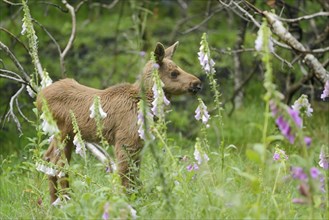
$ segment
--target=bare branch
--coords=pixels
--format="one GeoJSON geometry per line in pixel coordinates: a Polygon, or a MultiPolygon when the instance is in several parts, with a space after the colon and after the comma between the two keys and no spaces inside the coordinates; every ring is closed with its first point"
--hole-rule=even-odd
{"type": "Polygon", "coordinates": [[[30,80],[30,78],[18,60],[15,56],[9,49],[7,46],[0,41],[0,49],[2,49],[10,58],[14,63],[18,69],[24,76],[26,81],[29,82],[30,80]]]}
{"type": "Polygon", "coordinates": [[[14,112],[14,103],[20,93],[25,89],[25,85],[23,84],[22,84],[20,89],[11,97],[9,104],[9,109],[5,117],[5,119],[9,117],[10,115],[16,124],[19,132],[21,134],[22,134],[21,125],[17,117],[14,112]]]}
{"type": "Polygon", "coordinates": [[[4,2],[10,5],[16,6],[20,6],[23,4],[21,3],[14,3],[7,0],[3,0],[4,2]]]}
{"type": "Polygon", "coordinates": [[[313,14],[300,17],[291,19],[284,18],[277,16],[276,17],[278,20],[288,22],[297,22],[302,20],[306,20],[321,16],[327,17],[329,16],[329,12],[318,12],[313,14]]]}
{"type": "Polygon", "coordinates": [[[0,31],[1,30],[5,32],[15,39],[15,40],[23,46],[25,50],[29,53],[29,50],[28,49],[23,42],[19,39],[12,33],[6,29],[2,27],[0,27],[0,31]]]}
{"type": "Polygon", "coordinates": [[[283,25],[276,17],[274,14],[266,11],[264,11],[263,14],[265,16],[272,28],[273,33],[275,34],[293,49],[297,51],[301,51],[307,53],[304,57],[305,62],[314,72],[318,79],[319,78],[324,84],[328,79],[329,81],[329,74],[324,68],[314,55],[307,52],[305,48],[300,42],[296,40],[293,36],[283,25]]]}
{"type": "Polygon", "coordinates": [[[75,38],[76,32],[76,19],[74,7],[71,6],[66,0],[62,0],[62,1],[65,6],[69,11],[71,15],[72,21],[72,29],[70,37],[68,42],[65,48],[61,54],[60,55],[60,60],[62,72],[62,75],[66,74],[65,73],[64,59],[70,49],[71,48],[75,38]]]}
{"type": "Polygon", "coordinates": [[[32,21],[37,24],[37,25],[41,27],[41,28],[49,37],[53,42],[57,48],[57,49],[59,53],[60,56],[61,52],[62,54],[60,46],[56,40],[44,26],[36,20],[32,18],[32,21]]]}
{"type": "Polygon", "coordinates": [[[208,16],[202,21],[198,24],[187,30],[182,33],[182,34],[186,34],[191,32],[197,29],[204,24],[217,13],[223,10],[223,8],[221,7],[215,10],[208,16]]]}
{"type": "Polygon", "coordinates": [[[109,4],[96,3],[92,3],[91,6],[91,7],[95,7],[99,6],[107,9],[111,9],[120,1],[118,0],[114,0],[111,4],[107,5],[109,4]]]}

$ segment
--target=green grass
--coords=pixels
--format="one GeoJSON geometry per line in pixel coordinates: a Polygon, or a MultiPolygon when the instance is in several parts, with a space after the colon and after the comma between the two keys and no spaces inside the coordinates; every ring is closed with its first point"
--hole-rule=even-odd
{"type": "MultiPolygon", "coordinates": [[[[156,150],[161,161],[161,167],[157,166],[149,148],[144,150],[140,178],[141,184],[138,192],[131,195],[124,194],[117,174],[107,174],[104,167],[89,154],[86,162],[75,153],[70,168],[71,174],[71,200],[59,208],[50,206],[49,201],[47,176],[36,171],[30,154],[26,153],[27,157],[17,157],[15,153],[10,156],[2,156],[0,183],[0,219],[24,218],[47,219],[59,218],[70,219],[100,219],[104,211],[104,204],[109,203],[110,218],[131,218],[128,203],[137,211],[137,215],[141,218],[163,219],[182,218],[189,219],[240,218],[307,218],[328,218],[325,207],[295,204],[291,202],[293,198],[300,197],[297,187],[298,182],[289,178],[289,166],[296,166],[301,159],[295,146],[288,145],[287,142],[277,142],[281,148],[287,150],[289,158],[285,165],[272,160],[274,149],[268,148],[266,154],[266,165],[260,174],[260,165],[254,157],[246,156],[246,149],[252,149],[255,143],[260,143],[259,127],[262,122],[262,106],[250,106],[237,111],[231,118],[225,118],[225,129],[228,139],[226,145],[234,144],[238,149],[231,148],[226,150],[225,169],[221,170],[220,150],[216,145],[216,136],[210,128],[208,140],[211,146],[209,154],[210,160],[207,164],[201,165],[199,170],[190,172],[185,168],[194,161],[193,155],[195,139],[186,140],[183,135],[177,138],[175,133],[168,133],[171,151],[175,158],[174,162],[157,144],[156,150]],[[159,171],[163,171],[165,178],[165,183],[159,177],[159,171]],[[185,155],[189,156],[186,162],[178,158],[185,155]],[[276,189],[273,194],[273,188],[277,176],[276,189]]],[[[308,125],[313,129],[312,133],[314,142],[309,150],[314,158],[313,166],[317,166],[319,149],[328,139],[328,119],[323,111],[315,109],[315,113],[308,125]]],[[[323,194],[321,198],[324,202],[327,196],[323,194]]],[[[272,121],[270,130],[275,131],[272,121]]]]}

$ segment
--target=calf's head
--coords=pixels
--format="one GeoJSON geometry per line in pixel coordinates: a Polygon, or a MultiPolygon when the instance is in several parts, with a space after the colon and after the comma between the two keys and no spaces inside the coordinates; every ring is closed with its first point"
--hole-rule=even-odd
{"type": "MultiPolygon", "coordinates": [[[[195,76],[189,73],[188,73],[178,66],[172,61],[172,57],[178,45],[178,41],[176,43],[166,49],[164,47],[161,43],[157,43],[154,53],[155,58],[156,62],[159,66],[158,72],[161,80],[164,84],[163,88],[166,94],[170,96],[171,95],[178,95],[186,93],[190,93],[194,94],[201,90],[201,81],[195,76]]],[[[146,72],[143,73],[147,75],[142,78],[153,79],[150,76],[151,69],[153,65],[152,63],[149,63],[149,67],[148,67],[146,72]]],[[[148,84],[148,82],[145,83],[148,84]]]]}

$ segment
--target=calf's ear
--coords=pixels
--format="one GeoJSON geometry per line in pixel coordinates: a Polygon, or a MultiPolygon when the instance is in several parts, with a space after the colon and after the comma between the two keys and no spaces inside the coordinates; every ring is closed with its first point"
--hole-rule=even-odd
{"type": "Polygon", "coordinates": [[[175,42],[172,46],[168,47],[165,51],[165,57],[169,59],[171,59],[174,54],[179,43],[179,41],[175,42]]]}
{"type": "Polygon", "coordinates": [[[155,59],[158,64],[161,64],[165,56],[165,49],[163,45],[159,42],[158,42],[154,51],[154,53],[155,59]]]}

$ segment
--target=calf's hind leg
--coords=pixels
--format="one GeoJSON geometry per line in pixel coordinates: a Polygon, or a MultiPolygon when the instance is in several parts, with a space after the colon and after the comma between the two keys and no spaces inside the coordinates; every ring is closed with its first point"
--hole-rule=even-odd
{"type": "MultiPolygon", "coordinates": [[[[58,168],[64,167],[65,164],[70,162],[73,144],[71,140],[67,140],[64,144],[64,149],[60,150],[58,146],[59,146],[58,141],[54,139],[47,150],[44,155],[44,159],[49,162],[56,165],[56,167],[60,167],[58,168]]],[[[50,200],[52,204],[58,197],[57,193],[58,191],[58,180],[59,182],[61,187],[61,191],[65,194],[67,194],[69,185],[68,178],[68,174],[64,173],[66,174],[63,176],[57,176],[60,174],[57,170],[55,177],[50,175],[48,176],[49,182],[50,200]]]]}

